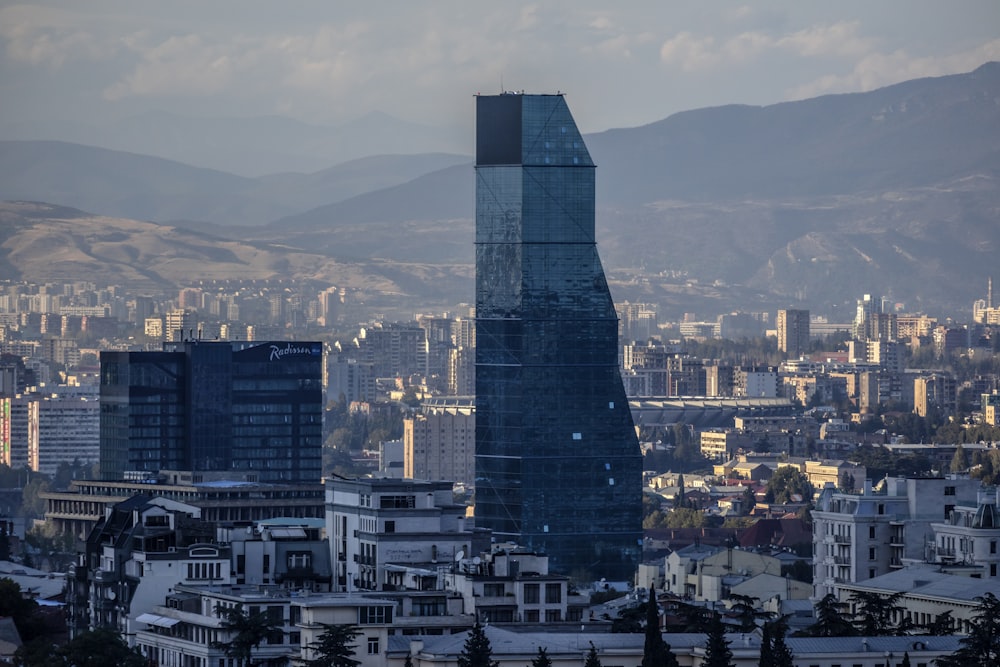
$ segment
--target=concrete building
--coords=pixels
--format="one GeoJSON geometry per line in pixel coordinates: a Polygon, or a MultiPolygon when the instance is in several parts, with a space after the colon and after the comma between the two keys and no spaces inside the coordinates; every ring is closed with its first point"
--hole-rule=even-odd
{"type": "Polygon", "coordinates": [[[489,541],[488,533],[474,531],[466,527],[466,506],[453,502],[452,482],[378,478],[343,479],[334,477],[326,480],[326,518],[335,571],[334,591],[365,590],[376,591],[393,590],[398,583],[390,565],[423,564],[430,570],[455,561],[457,555],[485,551],[489,541]]]}
{"type": "Polygon", "coordinates": [[[989,579],[1000,584],[998,573],[1000,566],[1000,513],[997,508],[1000,489],[979,490],[976,504],[957,504],[945,520],[930,524],[933,535],[927,543],[926,561],[941,565],[944,569],[980,579],[989,579]]]}
{"type": "Polygon", "coordinates": [[[776,325],[779,351],[784,352],[788,357],[796,358],[808,351],[810,347],[810,315],[808,310],[794,309],[782,309],[777,312],[776,325]]]}
{"type": "Polygon", "coordinates": [[[932,530],[932,524],[945,520],[959,504],[975,504],[980,483],[976,480],[957,478],[886,478],[882,492],[875,493],[869,480],[865,480],[862,494],[839,493],[831,483],[821,491],[813,512],[814,570],[814,598],[819,599],[831,592],[835,593],[842,584],[862,582],[903,567],[906,561],[922,561],[925,556],[925,543],[932,530]]]}
{"type": "Polygon", "coordinates": [[[473,486],[475,473],[475,403],[472,397],[434,398],[423,403],[420,412],[404,419],[403,425],[404,461],[404,477],[412,479],[437,480],[447,480],[473,486]]]}
{"type": "Polygon", "coordinates": [[[745,583],[753,577],[763,574],[781,577],[781,562],[772,556],[739,549],[718,547],[700,544],[695,544],[675,551],[665,558],[665,591],[681,597],[698,601],[722,601],[729,597],[732,587],[745,583]]]}

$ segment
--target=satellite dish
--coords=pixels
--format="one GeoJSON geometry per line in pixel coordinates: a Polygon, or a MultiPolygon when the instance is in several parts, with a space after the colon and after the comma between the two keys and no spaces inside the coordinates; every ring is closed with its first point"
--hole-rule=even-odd
{"type": "Polygon", "coordinates": [[[465,554],[464,550],[460,550],[456,553],[454,558],[455,562],[460,562],[465,556],[465,554]]]}
{"type": "Polygon", "coordinates": [[[482,562],[481,561],[480,557],[476,556],[477,557],[474,557],[472,562],[473,562],[474,565],[478,565],[482,562]]]}
{"type": "Polygon", "coordinates": [[[116,593],[113,591],[108,590],[106,594],[106,598],[110,600],[115,600],[116,598],[116,593]]]}

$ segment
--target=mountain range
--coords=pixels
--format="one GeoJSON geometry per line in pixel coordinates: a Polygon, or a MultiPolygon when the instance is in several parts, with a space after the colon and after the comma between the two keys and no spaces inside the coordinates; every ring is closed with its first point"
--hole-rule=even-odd
{"type": "MultiPolygon", "coordinates": [[[[615,298],[659,303],[665,315],[806,307],[835,319],[850,319],[854,301],[866,292],[890,297],[902,310],[968,318],[972,301],[983,296],[1000,248],[1000,63],[987,63],[971,73],[910,81],[869,92],[828,96],[761,107],[735,105],[682,112],[643,127],[605,131],[585,138],[597,165],[598,244],[615,298]]],[[[9,204],[0,209],[1,278],[41,277],[58,269],[31,252],[72,242],[80,253],[73,270],[144,274],[151,282],[177,285],[206,271],[214,276],[235,269],[259,277],[297,277],[360,285],[427,306],[472,300],[474,173],[470,157],[452,153],[372,156],[307,174],[286,172],[253,178],[146,156],[55,141],[0,141],[0,198],[49,204],[9,204]],[[155,258],[172,246],[204,250],[204,256],[177,273],[155,258]],[[54,232],[62,219],[116,229],[113,240],[54,232]],[[115,254],[113,265],[105,253],[134,234],[142,250],[115,254]]]]}

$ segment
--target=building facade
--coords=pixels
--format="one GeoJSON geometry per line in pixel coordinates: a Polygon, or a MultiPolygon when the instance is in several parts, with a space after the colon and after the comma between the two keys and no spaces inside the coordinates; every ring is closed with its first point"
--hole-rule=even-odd
{"type": "Polygon", "coordinates": [[[404,476],[411,479],[448,480],[468,485],[473,485],[475,460],[475,416],[474,401],[471,397],[434,398],[422,405],[420,412],[403,420],[403,444],[404,476]]]}
{"type": "Polygon", "coordinates": [[[147,477],[161,470],[234,471],[248,481],[283,483],[317,483],[321,480],[323,347],[317,342],[217,342],[191,341],[166,345],[161,352],[101,352],[101,376],[100,461],[103,480],[147,477]]]}
{"type": "Polygon", "coordinates": [[[779,351],[786,353],[789,357],[796,358],[809,350],[810,340],[810,314],[808,310],[794,309],[778,309],[776,325],[779,351]]]}
{"type": "Polygon", "coordinates": [[[496,537],[548,554],[553,571],[564,573],[579,570],[616,580],[633,578],[641,547],[641,456],[618,365],[618,320],[596,248],[594,196],[595,167],[562,95],[503,94],[477,97],[476,222],[476,525],[492,530],[496,537]]]}

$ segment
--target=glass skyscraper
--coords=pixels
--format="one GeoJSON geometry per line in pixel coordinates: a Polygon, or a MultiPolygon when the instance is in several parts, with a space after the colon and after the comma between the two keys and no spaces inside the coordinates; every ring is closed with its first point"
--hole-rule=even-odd
{"type": "Polygon", "coordinates": [[[491,528],[497,541],[510,540],[548,555],[553,571],[631,581],[641,552],[641,456],[618,366],[616,313],[597,251],[595,236],[595,167],[562,95],[503,94],[477,97],[476,217],[476,455],[475,512],[477,526],[491,528]]]}
{"type": "Polygon", "coordinates": [[[241,480],[268,483],[319,483],[321,479],[323,392],[322,384],[323,350],[320,342],[220,342],[190,341],[165,344],[163,352],[101,352],[100,468],[102,479],[111,481],[154,474],[162,470],[191,471],[231,471],[241,480]]]}

